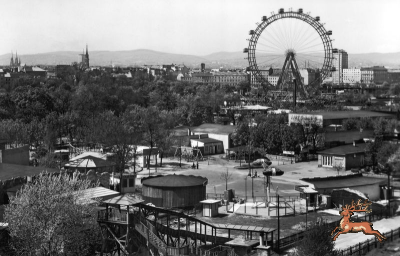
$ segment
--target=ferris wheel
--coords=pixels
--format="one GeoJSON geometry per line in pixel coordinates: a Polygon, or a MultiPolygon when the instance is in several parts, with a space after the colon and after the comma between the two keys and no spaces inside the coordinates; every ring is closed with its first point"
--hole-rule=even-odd
{"type": "Polygon", "coordinates": [[[279,90],[292,90],[295,78],[298,87],[297,90],[303,95],[307,96],[315,90],[321,83],[334,69],[332,65],[333,53],[338,49],[332,49],[332,41],[329,36],[332,35],[332,31],[328,31],[324,28],[324,24],[320,22],[320,16],[313,17],[308,13],[303,13],[303,8],[295,12],[291,9],[287,12],[280,8],[277,14],[271,13],[271,17],[263,16],[261,23],[257,23],[257,28],[249,32],[250,36],[248,48],[244,48],[244,53],[249,54],[247,58],[249,63],[248,71],[252,72],[252,79],[258,84],[271,88],[275,88],[279,90]]]}

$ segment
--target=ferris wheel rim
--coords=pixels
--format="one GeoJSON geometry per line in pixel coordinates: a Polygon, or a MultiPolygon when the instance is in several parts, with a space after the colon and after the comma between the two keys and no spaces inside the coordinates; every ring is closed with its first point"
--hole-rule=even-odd
{"type": "Polygon", "coordinates": [[[257,59],[255,55],[256,50],[258,42],[258,40],[266,28],[275,22],[284,19],[289,19],[293,18],[305,22],[317,32],[322,42],[324,49],[324,61],[320,70],[320,77],[314,81],[310,85],[312,86],[319,82],[321,82],[330,74],[332,65],[333,53],[332,41],[329,36],[327,31],[324,26],[324,24],[320,23],[317,19],[309,15],[309,14],[291,11],[286,12],[274,14],[261,22],[257,26],[257,27],[249,40],[248,52],[248,56],[249,66],[250,70],[256,78],[256,80],[262,84],[265,84],[269,86],[274,86],[262,75],[257,63],[257,59]]]}

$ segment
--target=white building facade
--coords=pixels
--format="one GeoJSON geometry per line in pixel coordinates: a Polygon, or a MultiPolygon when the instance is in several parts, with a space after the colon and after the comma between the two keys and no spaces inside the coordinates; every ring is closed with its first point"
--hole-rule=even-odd
{"type": "Polygon", "coordinates": [[[362,82],[361,81],[361,69],[353,68],[351,69],[343,69],[343,83],[353,84],[362,82]]]}

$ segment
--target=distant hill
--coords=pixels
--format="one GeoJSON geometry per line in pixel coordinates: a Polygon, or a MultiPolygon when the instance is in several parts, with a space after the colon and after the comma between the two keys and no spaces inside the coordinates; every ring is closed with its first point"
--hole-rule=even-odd
{"type": "MultiPolygon", "coordinates": [[[[89,52],[90,56],[90,64],[94,66],[100,65],[103,66],[114,64],[123,66],[138,65],[148,64],[149,65],[172,64],[184,64],[190,67],[199,67],[201,63],[205,63],[207,67],[213,68],[222,67],[238,67],[243,68],[248,66],[248,61],[244,58],[248,56],[240,51],[236,52],[218,52],[203,56],[167,53],[143,49],[124,51],[95,51],[89,52]]],[[[21,55],[22,63],[29,65],[46,65],[69,64],[73,62],[80,62],[80,56],[81,52],[64,51],[54,52],[37,54],[21,55]]],[[[355,67],[381,65],[396,68],[400,68],[400,52],[396,53],[376,53],[354,54],[349,54],[349,67],[355,67]]],[[[0,55],[0,65],[9,65],[11,54],[0,55]]]]}
{"type": "Polygon", "coordinates": [[[396,52],[398,53],[375,53],[353,54],[349,54],[349,67],[362,67],[379,65],[380,66],[385,66],[393,68],[399,68],[400,66],[400,52],[396,52]]]}

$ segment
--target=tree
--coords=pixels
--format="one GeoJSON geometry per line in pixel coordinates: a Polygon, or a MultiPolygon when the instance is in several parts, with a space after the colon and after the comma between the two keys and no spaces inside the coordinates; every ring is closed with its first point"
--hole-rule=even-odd
{"type": "Polygon", "coordinates": [[[120,174],[122,176],[128,162],[134,158],[136,150],[135,146],[140,142],[141,135],[137,121],[138,117],[136,112],[127,110],[120,116],[115,116],[112,111],[106,111],[97,116],[89,127],[91,133],[87,135],[86,141],[96,142],[102,145],[106,148],[109,148],[114,155],[114,159],[116,163],[116,169],[120,174]]]}
{"type": "Polygon", "coordinates": [[[224,181],[226,186],[226,189],[224,190],[228,190],[228,185],[229,179],[230,181],[232,177],[232,173],[229,172],[228,168],[226,168],[226,172],[225,172],[220,175],[220,179],[224,181]]]}
{"type": "Polygon", "coordinates": [[[97,212],[94,206],[89,204],[89,198],[84,195],[84,190],[91,187],[90,181],[73,178],[66,174],[55,175],[46,173],[42,173],[31,183],[25,184],[5,209],[4,220],[9,226],[12,247],[18,255],[62,255],[93,255],[94,251],[94,246],[99,243],[100,231],[96,220],[97,212]]]}
{"type": "Polygon", "coordinates": [[[244,145],[248,145],[250,141],[250,128],[247,122],[242,122],[238,124],[235,130],[232,134],[232,137],[231,137],[235,146],[244,145]]]}
{"type": "Polygon", "coordinates": [[[47,114],[53,111],[54,107],[53,100],[47,89],[40,87],[23,86],[15,89],[11,95],[11,98],[15,104],[16,110],[16,117],[21,119],[25,122],[29,122],[35,117],[41,120],[46,117],[47,114]]]}
{"type": "Polygon", "coordinates": [[[138,107],[133,110],[136,114],[137,118],[135,121],[137,122],[140,128],[139,128],[142,134],[142,140],[145,144],[149,146],[149,150],[148,157],[147,161],[148,169],[150,169],[150,159],[153,149],[159,145],[163,144],[162,141],[168,138],[171,132],[169,127],[166,126],[166,121],[162,117],[159,110],[155,107],[151,106],[153,107],[143,108],[138,107]]]}
{"type": "Polygon", "coordinates": [[[291,256],[318,256],[322,255],[333,256],[339,255],[339,252],[335,249],[335,245],[330,234],[332,230],[331,230],[329,226],[324,223],[314,223],[308,231],[304,233],[304,238],[298,242],[294,250],[291,254],[291,256]]]}
{"type": "Polygon", "coordinates": [[[344,130],[348,131],[357,129],[359,126],[358,124],[359,122],[360,121],[354,118],[350,118],[348,119],[344,119],[342,122],[342,126],[344,130]]]}
{"type": "Polygon", "coordinates": [[[343,169],[343,164],[341,161],[339,164],[335,163],[335,165],[333,167],[337,172],[339,176],[341,170],[343,169]]]}
{"type": "Polygon", "coordinates": [[[400,94],[400,84],[398,83],[394,84],[392,84],[389,89],[389,94],[395,96],[399,96],[400,94]]]}

